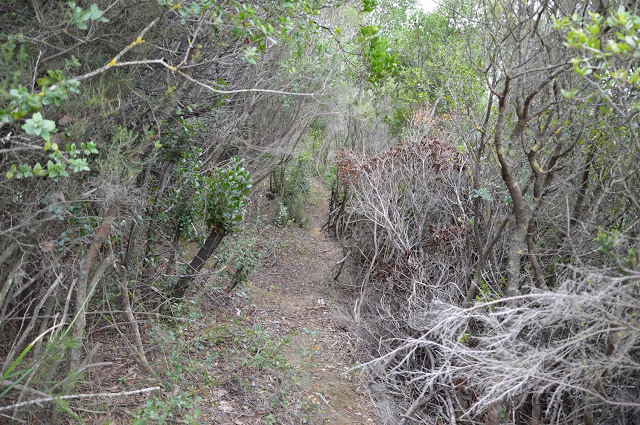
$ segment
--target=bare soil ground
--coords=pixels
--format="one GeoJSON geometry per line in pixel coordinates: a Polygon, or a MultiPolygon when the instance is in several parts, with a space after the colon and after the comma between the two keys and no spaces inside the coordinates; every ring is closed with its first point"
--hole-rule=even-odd
{"type": "Polygon", "coordinates": [[[207,310],[207,303],[214,306],[198,322],[211,329],[212,324],[218,337],[213,349],[217,350],[219,361],[214,362],[212,374],[216,374],[215,385],[203,385],[199,395],[204,399],[196,405],[200,412],[197,423],[229,424],[310,424],[363,425],[377,423],[371,409],[370,400],[357,375],[348,373],[353,365],[354,335],[338,321],[339,309],[332,298],[331,269],[341,256],[340,248],[321,229],[327,218],[327,191],[321,184],[314,182],[305,211],[309,222],[302,228],[291,222],[287,227],[275,227],[273,217],[277,207],[277,199],[266,204],[263,224],[259,227],[256,245],[263,254],[261,262],[250,281],[228,298],[208,295],[203,290],[197,298],[201,310],[207,310]]]}
{"type": "Polygon", "coordinates": [[[264,234],[268,239],[282,241],[281,246],[264,259],[264,263],[256,273],[252,281],[255,289],[254,298],[258,314],[267,320],[269,333],[274,336],[291,335],[291,342],[284,351],[284,355],[293,367],[300,380],[299,389],[303,397],[318,407],[308,418],[309,423],[350,425],[355,424],[372,424],[376,422],[370,408],[369,398],[359,384],[358,377],[345,374],[353,365],[351,353],[354,348],[353,335],[336,320],[336,306],[332,300],[331,279],[332,266],[341,258],[340,248],[321,229],[326,220],[327,193],[323,186],[314,183],[307,209],[310,224],[303,228],[293,225],[284,229],[273,228],[264,234]]]}

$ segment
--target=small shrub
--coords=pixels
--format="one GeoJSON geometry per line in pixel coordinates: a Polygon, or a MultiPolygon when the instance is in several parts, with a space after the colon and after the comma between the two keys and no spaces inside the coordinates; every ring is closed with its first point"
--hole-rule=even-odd
{"type": "Polygon", "coordinates": [[[200,413],[197,409],[192,409],[194,404],[203,400],[200,396],[193,398],[183,393],[180,393],[165,400],[155,395],[150,397],[145,404],[144,408],[140,410],[131,423],[133,425],[162,424],[171,423],[175,423],[176,413],[182,410],[189,412],[180,423],[193,424],[197,424],[200,413]]]}
{"type": "Polygon", "coordinates": [[[288,209],[286,205],[281,201],[280,200],[278,210],[276,211],[275,218],[275,224],[279,227],[286,227],[288,224],[288,209]]]}
{"type": "Polygon", "coordinates": [[[294,160],[292,164],[285,168],[280,168],[274,171],[271,176],[271,191],[280,196],[280,206],[276,214],[275,221],[278,226],[282,227],[286,226],[289,222],[294,222],[303,227],[309,222],[304,211],[304,205],[311,186],[310,179],[311,175],[310,170],[311,157],[309,153],[302,153],[294,160]]]}
{"type": "Polygon", "coordinates": [[[242,237],[225,239],[218,258],[218,265],[223,268],[221,275],[218,282],[229,292],[247,281],[254,272],[260,258],[260,254],[255,248],[256,238],[242,237]]]}

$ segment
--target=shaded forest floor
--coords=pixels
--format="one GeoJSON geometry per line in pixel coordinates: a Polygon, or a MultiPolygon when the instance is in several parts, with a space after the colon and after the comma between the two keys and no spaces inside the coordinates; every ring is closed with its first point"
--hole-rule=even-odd
{"type": "Polygon", "coordinates": [[[262,197],[262,222],[255,227],[255,249],[261,252],[261,261],[251,279],[231,295],[226,295],[210,283],[200,282],[178,316],[184,318],[177,326],[152,325],[145,332],[152,345],[146,354],[153,368],[160,371],[158,380],[143,378],[144,374],[133,362],[124,360],[126,350],[119,349],[122,358],[120,370],[125,371],[130,379],[103,376],[102,387],[109,386],[111,391],[122,391],[146,385],[162,384],[164,390],[151,396],[137,396],[112,404],[104,415],[86,415],[87,423],[107,424],[112,423],[275,424],[326,424],[349,425],[377,423],[367,393],[361,385],[359,376],[348,372],[354,364],[355,337],[341,319],[340,306],[334,301],[337,294],[331,283],[332,268],[342,255],[338,245],[320,229],[327,220],[327,191],[319,182],[314,182],[305,205],[308,222],[303,228],[291,223],[285,227],[276,227],[273,218],[279,202],[262,197]]]}

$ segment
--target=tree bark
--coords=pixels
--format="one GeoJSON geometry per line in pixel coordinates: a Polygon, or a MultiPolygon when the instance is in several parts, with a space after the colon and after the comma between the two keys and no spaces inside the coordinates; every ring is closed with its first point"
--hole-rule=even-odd
{"type": "Polygon", "coordinates": [[[175,164],[173,161],[168,161],[165,165],[160,176],[158,189],[154,197],[152,205],[149,208],[149,218],[144,249],[145,261],[143,268],[143,280],[149,280],[153,274],[153,269],[154,263],[153,259],[154,255],[153,251],[156,235],[156,228],[158,215],[160,211],[159,202],[164,195],[165,190],[168,185],[170,175],[175,164]]]}
{"type": "Polygon", "coordinates": [[[500,417],[502,412],[504,408],[504,402],[501,400],[495,400],[490,406],[487,412],[485,420],[485,425],[498,425],[500,422],[500,417]]]}
{"type": "Polygon", "coordinates": [[[240,266],[236,271],[228,287],[225,291],[228,295],[229,294],[235,289],[239,282],[241,276],[244,271],[244,266],[240,266]]]}
{"type": "MultiPolygon", "coordinates": [[[[515,227],[509,244],[508,255],[508,262],[506,272],[506,293],[507,297],[517,296],[520,280],[521,255],[523,256],[528,224],[531,213],[525,202],[522,189],[512,169],[513,167],[508,153],[508,149],[504,144],[505,121],[507,110],[507,99],[510,89],[511,78],[508,72],[507,74],[503,91],[499,94],[490,86],[493,92],[499,99],[498,114],[494,137],[494,145],[501,168],[501,175],[512,199],[515,218],[515,227]]],[[[527,124],[526,113],[522,113],[510,135],[511,146],[518,141],[527,124]]]]}
{"type": "MultiPolygon", "coordinates": [[[[89,275],[90,270],[101,247],[109,232],[110,227],[114,220],[118,209],[115,201],[110,207],[103,222],[97,231],[94,240],[88,249],[86,257],[81,261],[76,290],[76,318],[74,324],[74,336],[79,344],[83,332],[86,324],[86,305],[90,296],[90,285],[88,285],[89,275]]],[[[71,354],[72,368],[80,364],[81,358],[81,348],[79,345],[71,349],[71,354]]]]}
{"type": "Polygon", "coordinates": [[[181,231],[181,227],[179,223],[176,226],[172,243],[171,252],[168,261],[166,269],[166,274],[170,276],[173,272],[173,267],[174,267],[178,249],[179,249],[179,244],[181,231]]]}
{"type": "Polygon", "coordinates": [[[187,274],[181,277],[171,292],[171,298],[183,298],[191,283],[194,277],[202,268],[205,263],[215,251],[227,234],[227,232],[214,228],[206,239],[205,243],[198,252],[189,265],[187,270],[187,274]]]}
{"type": "Polygon", "coordinates": [[[124,309],[131,328],[131,332],[134,338],[135,346],[135,350],[138,356],[138,360],[141,366],[149,373],[154,373],[150,366],[146,357],[137,320],[132,310],[129,295],[127,274],[125,269],[114,263],[112,265],[119,278],[124,309]]]}
{"type": "Polygon", "coordinates": [[[528,227],[527,240],[526,238],[529,260],[533,268],[535,281],[538,288],[544,290],[549,290],[545,282],[542,268],[538,260],[537,255],[535,251],[535,245],[533,232],[534,230],[533,222],[530,222],[528,227]]]}

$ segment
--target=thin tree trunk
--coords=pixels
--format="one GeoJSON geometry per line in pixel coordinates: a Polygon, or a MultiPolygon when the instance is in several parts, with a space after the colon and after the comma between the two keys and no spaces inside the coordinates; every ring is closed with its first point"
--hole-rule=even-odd
{"type": "Polygon", "coordinates": [[[153,372],[146,358],[139,328],[138,323],[133,313],[129,297],[128,282],[126,271],[114,263],[113,267],[119,278],[123,303],[127,318],[131,328],[131,332],[134,338],[136,352],[138,355],[139,364],[149,373],[153,373],[153,372]]]}
{"type": "Polygon", "coordinates": [[[535,246],[533,232],[533,223],[529,222],[528,231],[526,239],[527,243],[528,253],[529,259],[533,269],[536,285],[539,289],[546,290],[548,289],[544,279],[542,268],[538,260],[535,250],[535,246]]]}
{"type": "Polygon", "coordinates": [[[168,261],[166,269],[166,274],[170,276],[173,272],[173,268],[175,264],[175,261],[179,247],[180,235],[180,226],[178,223],[176,227],[173,240],[171,252],[168,261]]]}
{"type": "MultiPolygon", "coordinates": [[[[507,297],[517,296],[520,280],[521,255],[523,255],[530,213],[525,201],[521,187],[512,169],[513,165],[508,153],[508,147],[504,146],[505,119],[507,107],[507,99],[510,89],[511,76],[507,74],[502,93],[494,92],[499,98],[499,105],[494,137],[494,146],[501,168],[501,175],[513,202],[513,209],[515,217],[515,227],[511,238],[509,242],[508,261],[506,272],[506,293],[507,297]]],[[[526,118],[520,117],[510,136],[511,145],[518,141],[527,123],[526,118]]],[[[492,93],[495,89],[491,87],[492,93]]]]}
{"type": "Polygon", "coordinates": [[[201,270],[203,266],[220,244],[227,233],[214,228],[209,235],[204,244],[190,263],[187,270],[187,274],[181,277],[173,289],[171,295],[172,298],[183,298],[189,287],[195,275],[201,270]]]}
{"type": "Polygon", "coordinates": [[[12,256],[15,251],[19,246],[19,242],[15,241],[14,242],[10,244],[8,248],[0,255],[0,266],[1,266],[12,256]]]}
{"type": "MultiPolygon", "coordinates": [[[[494,246],[501,236],[509,220],[509,215],[503,219],[503,220],[493,237],[485,246],[483,246],[480,238],[479,231],[474,228],[477,249],[480,254],[476,265],[474,275],[472,281],[465,298],[464,306],[467,308],[472,306],[475,296],[480,285],[480,281],[489,256],[492,252],[494,246]]],[[[474,216],[478,217],[479,213],[474,216]]]]}
{"type": "Polygon", "coordinates": [[[239,282],[241,276],[244,271],[244,266],[240,266],[236,271],[228,287],[225,291],[228,294],[232,292],[235,289],[239,282]]]}
{"type": "Polygon", "coordinates": [[[81,261],[76,290],[76,316],[74,324],[74,334],[77,344],[71,351],[72,368],[78,366],[81,362],[81,355],[82,351],[79,342],[84,331],[86,323],[86,305],[90,295],[88,282],[89,278],[89,272],[101,247],[109,232],[110,226],[114,221],[118,209],[115,202],[110,207],[103,222],[97,231],[94,240],[88,249],[86,257],[81,261]]]}
{"type": "Polygon", "coordinates": [[[531,425],[540,425],[541,412],[540,405],[540,399],[539,401],[540,396],[538,394],[534,394],[532,397],[532,414],[531,425]]]}
{"type": "Polygon", "coordinates": [[[154,262],[152,259],[154,255],[153,251],[156,235],[157,218],[160,211],[159,202],[163,196],[168,183],[171,172],[175,163],[172,161],[166,163],[161,174],[158,189],[154,197],[153,204],[149,208],[150,210],[144,250],[145,260],[143,267],[143,281],[149,280],[153,273],[154,262]]]}

